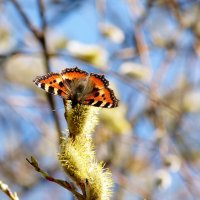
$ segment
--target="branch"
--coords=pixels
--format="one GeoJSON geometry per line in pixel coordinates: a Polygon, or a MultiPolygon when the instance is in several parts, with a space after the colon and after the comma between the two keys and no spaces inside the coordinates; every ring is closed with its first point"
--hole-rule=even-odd
{"type": "Polygon", "coordinates": [[[40,40],[41,34],[41,33],[31,22],[25,13],[20,5],[17,0],[11,0],[11,1],[16,8],[19,13],[21,16],[23,20],[26,25],[38,40],[40,40]]]}
{"type": "Polygon", "coordinates": [[[17,193],[12,193],[12,192],[9,187],[9,186],[4,183],[1,181],[0,182],[0,190],[1,190],[12,200],[19,200],[18,195],[17,197],[17,193]]]}
{"type": "Polygon", "coordinates": [[[39,172],[42,176],[44,178],[47,180],[55,183],[72,192],[77,198],[77,199],[82,200],[84,200],[84,196],[75,190],[75,187],[71,185],[71,184],[66,181],[58,179],[56,179],[49,175],[48,173],[41,169],[38,163],[35,158],[31,156],[30,161],[27,157],[26,159],[30,165],[32,165],[34,167],[35,171],[39,172]]]}
{"type": "MultiPolygon", "coordinates": [[[[26,25],[33,34],[38,42],[41,46],[43,51],[42,53],[43,53],[46,71],[48,74],[50,71],[50,61],[49,63],[50,58],[48,54],[48,52],[45,35],[46,30],[47,26],[44,14],[44,2],[43,0],[39,0],[39,10],[41,18],[42,24],[42,31],[40,31],[35,27],[33,25],[25,13],[20,5],[17,0],[11,0],[11,1],[16,8],[19,13],[24,21],[26,25]]],[[[55,103],[53,98],[51,94],[46,93],[47,98],[52,111],[52,112],[53,117],[55,121],[56,128],[58,133],[59,141],[60,143],[60,139],[62,135],[61,128],[59,121],[59,118],[57,113],[53,111],[55,108],[55,103]]]]}
{"type": "MultiPolygon", "coordinates": [[[[50,57],[48,52],[47,43],[45,35],[47,27],[47,24],[45,18],[44,11],[45,9],[44,2],[43,0],[39,0],[38,3],[39,11],[41,19],[42,27],[42,33],[40,40],[39,40],[42,47],[45,65],[46,71],[47,73],[50,72],[50,57]]],[[[56,128],[58,132],[59,143],[61,142],[61,138],[62,134],[58,116],[57,113],[52,111],[53,117],[54,117],[56,128]]],[[[47,97],[48,100],[51,108],[51,110],[54,110],[55,108],[55,103],[52,95],[48,93],[46,93],[47,97]]]]}

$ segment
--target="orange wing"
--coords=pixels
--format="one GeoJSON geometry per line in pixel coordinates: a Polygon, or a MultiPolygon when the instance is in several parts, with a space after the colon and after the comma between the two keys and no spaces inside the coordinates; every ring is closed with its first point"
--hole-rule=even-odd
{"type": "Polygon", "coordinates": [[[109,87],[108,89],[109,83],[109,81],[103,76],[105,75],[94,74],[96,73],[91,73],[89,78],[94,85],[94,88],[92,93],[86,98],[82,104],[86,105],[90,105],[98,107],[109,108],[113,108],[118,106],[118,104],[119,100],[115,97],[113,90],[112,91],[109,87]]]}
{"type": "Polygon", "coordinates": [[[109,87],[108,89],[109,83],[109,81],[103,76],[105,75],[94,74],[96,73],[91,73],[89,78],[92,82],[94,84],[94,88],[92,93],[87,97],[83,103],[85,105],[90,105],[98,107],[109,108],[113,108],[118,106],[118,104],[119,100],[115,97],[113,90],[112,91],[109,87]]]}
{"type": "Polygon", "coordinates": [[[105,75],[102,75],[91,73],[89,79],[94,83],[95,87],[96,88],[101,89],[105,88],[109,86],[109,81],[103,76],[105,75]]]}
{"type": "Polygon", "coordinates": [[[47,75],[41,76],[37,76],[33,81],[37,86],[52,94],[61,96],[61,97],[65,98],[69,95],[66,87],[64,86],[62,77],[61,76],[59,73],[48,73],[47,75]]]}
{"type": "Polygon", "coordinates": [[[85,71],[81,70],[77,67],[73,68],[67,68],[63,70],[62,69],[61,75],[63,79],[66,83],[70,83],[73,79],[77,79],[84,78],[88,76],[88,73],[85,71]]]}
{"type": "Polygon", "coordinates": [[[109,108],[113,108],[118,106],[118,104],[119,100],[115,97],[113,90],[112,90],[109,88],[103,88],[99,90],[98,90],[94,93],[88,96],[82,104],[86,105],[90,105],[98,107],[109,108]]]}

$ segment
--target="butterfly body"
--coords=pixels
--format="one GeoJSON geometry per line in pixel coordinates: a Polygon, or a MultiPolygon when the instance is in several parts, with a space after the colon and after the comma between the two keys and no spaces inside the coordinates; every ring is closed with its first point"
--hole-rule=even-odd
{"type": "Polygon", "coordinates": [[[118,106],[118,100],[115,96],[113,90],[108,88],[109,82],[105,79],[104,75],[100,75],[92,73],[88,74],[88,73],[76,67],[77,68],[68,68],[64,69],[61,73],[50,73],[46,75],[42,76],[37,76],[33,82],[39,87],[52,94],[60,96],[66,100],[72,100],[72,108],[78,104],[86,105],[90,105],[98,107],[111,108],[118,106]]]}

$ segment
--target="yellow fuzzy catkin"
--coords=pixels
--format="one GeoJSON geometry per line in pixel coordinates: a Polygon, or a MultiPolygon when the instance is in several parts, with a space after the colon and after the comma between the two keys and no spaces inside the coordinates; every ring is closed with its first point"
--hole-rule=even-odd
{"type": "Polygon", "coordinates": [[[109,200],[111,196],[112,192],[113,181],[112,180],[112,176],[111,172],[107,169],[104,169],[103,163],[100,163],[94,162],[90,168],[89,176],[87,180],[86,190],[87,198],[89,200],[109,200]]]}
{"type": "Polygon", "coordinates": [[[93,149],[91,138],[87,138],[83,135],[78,135],[74,141],[72,138],[64,138],[61,147],[60,152],[58,156],[62,166],[67,174],[75,181],[77,185],[81,186],[81,185],[85,184],[87,196],[87,200],[109,200],[111,193],[111,189],[113,185],[112,176],[109,170],[103,168],[103,163],[98,163],[95,157],[95,153],[93,149]],[[88,182],[88,184],[85,183],[88,182]]]}
{"type": "Polygon", "coordinates": [[[76,137],[66,137],[62,139],[62,142],[60,147],[60,151],[58,155],[59,160],[62,166],[65,171],[77,185],[81,188],[85,188],[86,196],[86,200],[109,200],[111,196],[113,184],[111,172],[107,169],[104,169],[103,163],[99,163],[96,161],[96,157],[92,140],[91,133],[94,129],[97,124],[98,120],[97,121],[98,108],[90,106],[86,106],[78,105],[74,108],[71,108],[69,104],[67,104],[66,112],[65,116],[69,127],[70,135],[74,136],[76,137]]]}
{"type": "Polygon", "coordinates": [[[86,134],[88,135],[92,133],[98,122],[98,118],[97,116],[99,112],[100,108],[89,106],[78,105],[74,108],[73,109],[68,101],[65,105],[65,117],[67,121],[68,125],[69,132],[74,136],[76,136],[80,134],[86,134]]]}

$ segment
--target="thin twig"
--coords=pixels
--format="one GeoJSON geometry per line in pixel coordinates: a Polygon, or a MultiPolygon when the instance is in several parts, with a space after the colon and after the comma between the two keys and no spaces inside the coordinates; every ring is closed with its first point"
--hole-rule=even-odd
{"type": "Polygon", "coordinates": [[[145,42],[141,26],[141,24],[137,24],[137,27],[135,28],[134,35],[136,43],[136,48],[137,46],[138,51],[141,61],[144,66],[149,68],[151,67],[149,55],[149,48],[146,42],[145,42]]]}
{"type": "MultiPolygon", "coordinates": [[[[43,50],[44,62],[47,74],[49,71],[50,73],[50,59],[48,51],[46,37],[45,38],[47,28],[47,24],[45,18],[44,11],[45,9],[44,2],[43,0],[39,0],[39,10],[41,18],[42,26],[42,32],[43,34],[41,35],[40,42],[43,50]]],[[[59,120],[58,114],[56,112],[52,112],[53,116],[55,121],[55,123],[58,133],[59,143],[61,142],[61,138],[62,134],[60,125],[59,120]]],[[[55,109],[55,103],[53,98],[51,94],[47,93],[46,92],[47,98],[48,100],[52,111],[55,109]]]]}
{"type": "Polygon", "coordinates": [[[0,182],[0,190],[1,190],[12,200],[19,200],[18,195],[17,197],[17,193],[13,193],[10,189],[9,186],[1,181],[0,182]]]}
{"type": "Polygon", "coordinates": [[[56,179],[51,176],[46,172],[40,168],[38,163],[34,157],[31,157],[30,161],[27,157],[26,159],[28,162],[28,163],[32,165],[36,171],[40,173],[43,177],[44,178],[49,181],[53,182],[59,185],[72,192],[79,200],[83,200],[84,198],[84,196],[78,192],[76,191],[75,187],[71,185],[71,184],[66,181],[58,179],[56,179]]]}
{"type": "Polygon", "coordinates": [[[31,22],[25,13],[20,5],[17,0],[11,0],[11,1],[16,8],[19,13],[21,16],[23,20],[26,25],[38,40],[40,40],[41,34],[41,33],[31,22]]]}
{"type": "MultiPolygon", "coordinates": [[[[18,2],[17,0],[11,0],[11,1],[14,5],[21,16],[26,25],[33,34],[38,42],[41,46],[43,51],[44,61],[46,72],[49,73],[50,71],[50,58],[48,52],[45,34],[47,27],[47,26],[44,14],[44,1],[42,0],[39,1],[39,7],[42,25],[42,31],[39,30],[35,27],[33,25],[23,10],[21,6],[18,2]]],[[[55,110],[55,103],[53,98],[51,94],[46,93],[47,98],[52,111],[53,118],[54,118],[57,131],[58,132],[59,142],[62,135],[61,128],[58,115],[55,111],[54,113],[53,110],[55,110]]]]}

